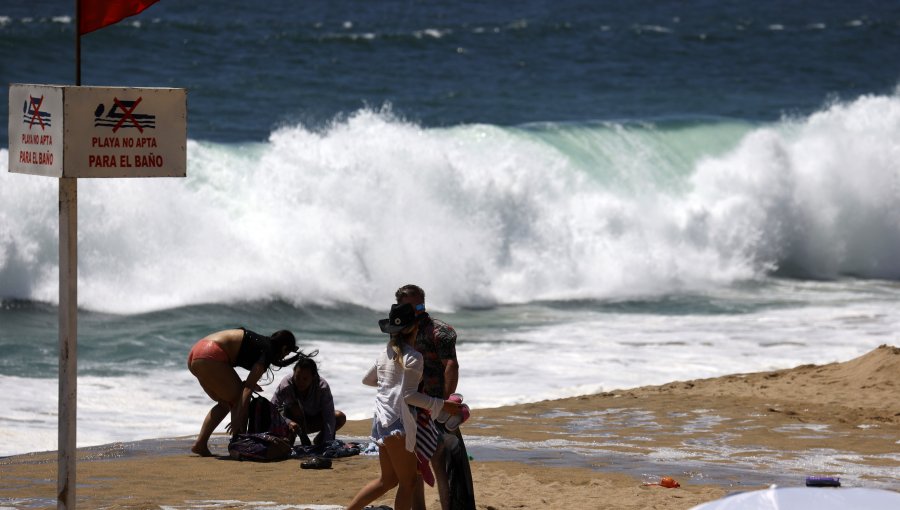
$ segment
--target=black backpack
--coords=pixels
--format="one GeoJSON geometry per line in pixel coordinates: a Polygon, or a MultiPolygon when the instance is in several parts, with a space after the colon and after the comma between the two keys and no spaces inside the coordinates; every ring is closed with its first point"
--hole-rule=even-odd
{"type": "Polygon", "coordinates": [[[295,438],[295,433],[291,431],[288,425],[288,421],[279,410],[266,398],[255,393],[251,398],[248,410],[248,422],[247,433],[268,433],[286,439],[292,445],[295,438]]]}

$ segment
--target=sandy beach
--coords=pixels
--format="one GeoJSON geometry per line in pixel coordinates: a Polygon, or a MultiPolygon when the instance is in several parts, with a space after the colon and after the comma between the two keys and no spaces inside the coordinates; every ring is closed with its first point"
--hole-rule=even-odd
{"type": "MultiPolygon", "coordinates": [[[[735,492],[775,485],[802,485],[805,475],[820,474],[839,476],[844,486],[867,486],[900,491],[900,348],[884,345],[863,356],[843,363],[799,366],[791,369],[670,383],[587,396],[490,409],[477,409],[463,430],[469,450],[479,509],[565,508],[576,509],[684,509],[735,492]],[[671,489],[652,484],[664,476],[674,477],[682,487],[671,489]]],[[[144,508],[341,508],[365,482],[377,473],[377,456],[356,456],[335,460],[332,470],[301,470],[296,459],[271,463],[236,462],[225,458],[201,458],[187,454],[191,438],[173,438],[79,449],[77,498],[79,508],[139,509],[144,508]]],[[[55,508],[56,456],[53,451],[0,458],[0,508],[55,508]]],[[[343,440],[365,440],[369,421],[352,421],[338,435],[343,440]]],[[[226,455],[226,437],[219,435],[211,445],[215,454],[226,455]]],[[[431,508],[438,508],[436,492],[430,488],[425,494],[431,508]]],[[[378,502],[392,504],[392,492],[378,502]]]]}

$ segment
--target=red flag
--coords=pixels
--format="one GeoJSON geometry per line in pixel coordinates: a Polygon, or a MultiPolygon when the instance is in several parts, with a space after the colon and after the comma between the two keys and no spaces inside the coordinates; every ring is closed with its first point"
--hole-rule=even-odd
{"type": "Polygon", "coordinates": [[[79,36],[118,22],[125,18],[139,13],[159,0],[78,0],[80,9],[79,18],[79,36]]]}

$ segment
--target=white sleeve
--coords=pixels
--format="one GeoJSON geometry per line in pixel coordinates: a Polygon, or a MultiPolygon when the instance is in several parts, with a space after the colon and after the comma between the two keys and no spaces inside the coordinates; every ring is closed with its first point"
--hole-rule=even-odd
{"type": "Polygon", "coordinates": [[[431,412],[432,416],[437,416],[443,408],[444,400],[442,399],[431,397],[423,393],[418,392],[418,386],[423,374],[424,364],[421,355],[404,354],[404,373],[402,394],[406,403],[420,408],[427,409],[431,412]]]}
{"type": "Polygon", "coordinates": [[[362,380],[362,384],[369,386],[377,386],[377,364],[373,363],[372,365],[362,380]]]}

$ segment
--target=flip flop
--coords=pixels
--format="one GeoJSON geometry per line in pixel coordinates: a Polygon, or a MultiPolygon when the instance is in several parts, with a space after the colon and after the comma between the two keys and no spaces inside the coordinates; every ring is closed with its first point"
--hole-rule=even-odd
{"type": "Polygon", "coordinates": [[[301,463],[301,469],[329,469],[332,467],[332,463],[331,459],[317,457],[310,460],[301,463]]]}

